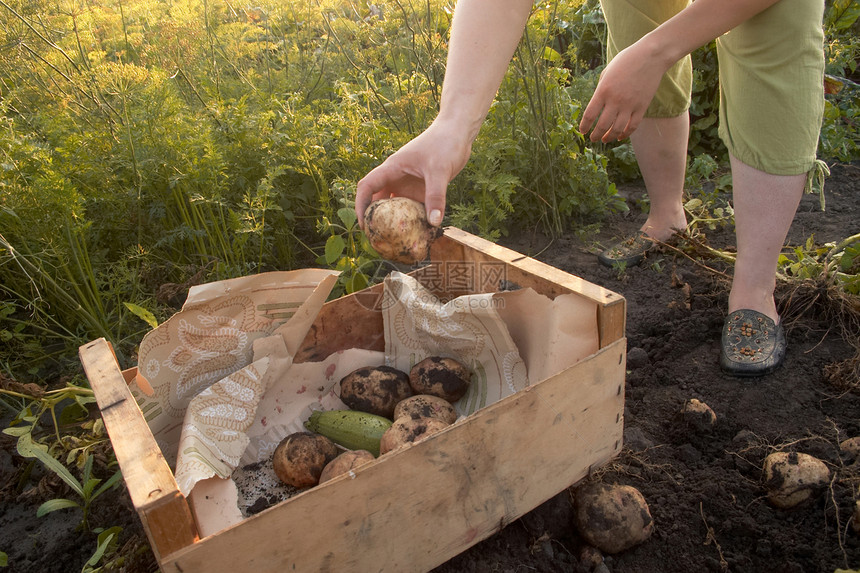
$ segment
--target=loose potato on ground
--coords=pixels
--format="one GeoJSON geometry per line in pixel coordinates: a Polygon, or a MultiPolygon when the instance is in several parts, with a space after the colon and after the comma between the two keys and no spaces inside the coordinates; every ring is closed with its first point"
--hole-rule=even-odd
{"type": "Polygon", "coordinates": [[[700,431],[705,432],[711,431],[716,423],[717,417],[713,410],[706,403],[694,398],[686,401],[682,408],[681,413],[682,418],[687,424],[700,431]]]}
{"type": "Polygon", "coordinates": [[[431,243],[442,234],[441,228],[433,226],[428,222],[425,207],[422,203],[405,197],[393,197],[375,201],[365,210],[364,221],[364,230],[373,248],[385,259],[406,264],[415,264],[428,258],[431,243]]]}
{"type": "Polygon", "coordinates": [[[443,398],[436,396],[422,394],[416,395],[399,402],[395,408],[394,415],[395,420],[404,417],[418,418],[427,417],[437,418],[449,424],[455,423],[457,417],[457,413],[452,404],[443,398]]]}
{"type": "Polygon", "coordinates": [[[346,473],[367,462],[375,460],[374,454],[366,450],[354,450],[344,452],[339,455],[324,467],[319,479],[320,484],[325,482],[339,475],[346,473]]]}
{"type": "Polygon", "coordinates": [[[472,373],[465,365],[452,358],[437,356],[433,356],[425,359],[414,365],[410,371],[409,382],[415,394],[424,394],[438,396],[452,403],[461,398],[466,392],[471,381],[472,373]]]}
{"type": "Polygon", "coordinates": [[[830,480],[830,470],[824,462],[808,454],[792,452],[776,452],[767,456],[764,462],[763,474],[768,499],[774,506],[785,509],[793,507],[815,498],[825,489],[830,480]]]}
{"type": "Polygon", "coordinates": [[[309,487],[318,483],[324,467],[337,457],[339,450],[333,441],[326,437],[308,432],[296,432],[284,438],[275,449],[272,459],[275,473],[280,480],[295,487],[309,487]]]}
{"type": "Polygon", "coordinates": [[[387,366],[360,368],[346,375],[340,382],[340,398],[351,409],[369,413],[392,419],[397,403],[413,395],[408,376],[405,372],[387,366]]]}
{"type": "Polygon", "coordinates": [[[624,551],[646,540],[653,532],[653,521],[648,506],[640,492],[631,486],[621,485],[613,485],[597,482],[582,486],[574,492],[574,524],[579,532],[587,542],[604,552],[612,554],[624,551]]]}
{"type": "Polygon", "coordinates": [[[402,417],[394,422],[391,427],[383,434],[380,444],[380,453],[384,454],[407,444],[416,443],[440,431],[450,425],[445,422],[436,418],[420,418],[402,417]]]}

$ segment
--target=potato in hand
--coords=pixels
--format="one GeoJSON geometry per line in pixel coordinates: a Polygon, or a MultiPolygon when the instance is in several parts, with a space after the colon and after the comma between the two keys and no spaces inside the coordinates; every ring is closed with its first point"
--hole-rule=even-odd
{"type": "Polygon", "coordinates": [[[417,201],[404,197],[394,197],[375,201],[367,208],[364,217],[364,229],[371,245],[383,259],[406,264],[415,264],[428,258],[431,244],[443,233],[441,227],[434,227],[428,222],[424,205],[417,201]]]}

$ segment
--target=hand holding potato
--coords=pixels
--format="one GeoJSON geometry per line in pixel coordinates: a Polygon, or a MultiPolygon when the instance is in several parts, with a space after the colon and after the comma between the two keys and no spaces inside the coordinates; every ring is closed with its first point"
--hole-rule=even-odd
{"type": "Polygon", "coordinates": [[[441,224],[445,208],[447,185],[464,167],[471,153],[471,140],[464,131],[449,123],[435,121],[428,129],[406,144],[358,182],[356,198],[356,214],[363,229],[365,210],[375,200],[395,196],[406,197],[424,203],[430,224],[437,227],[441,224]]]}

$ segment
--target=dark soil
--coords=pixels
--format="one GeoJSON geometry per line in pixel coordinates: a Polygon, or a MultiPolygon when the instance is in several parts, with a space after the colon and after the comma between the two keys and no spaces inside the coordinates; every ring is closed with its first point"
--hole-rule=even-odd
{"type": "MultiPolygon", "coordinates": [[[[860,537],[852,528],[851,517],[860,484],[860,464],[839,449],[841,440],[860,435],[860,381],[852,367],[860,345],[860,329],[839,327],[849,312],[814,284],[778,287],[778,302],[788,333],[788,355],[783,367],[762,379],[744,380],[724,375],[718,368],[719,335],[725,315],[731,269],[713,259],[690,258],[670,248],[649,258],[642,266],[622,271],[600,267],[594,255],[599,246],[638,228],[644,218],[639,207],[643,188],[632,184],[622,190],[632,210],[610,219],[597,234],[583,239],[572,234],[552,241],[542,236],[525,234],[500,241],[505,245],[622,294],[627,299],[628,370],[626,389],[625,446],[620,456],[590,477],[607,483],[632,485],[644,495],[654,522],[653,534],[644,542],[619,554],[602,556],[586,546],[572,524],[574,491],[565,491],[438,568],[435,573],[488,572],[613,572],[659,573],[705,571],[770,572],[831,572],[840,568],[860,568],[860,537]],[[775,509],[766,499],[761,469],[764,456],[778,450],[812,454],[831,468],[831,485],[809,504],[790,510],[775,509]],[[704,402],[717,414],[716,424],[708,429],[679,415],[684,403],[693,397],[704,402]]],[[[36,519],[37,505],[62,493],[62,486],[38,471],[25,478],[22,460],[14,454],[14,440],[3,435],[0,462],[4,487],[0,492],[0,550],[9,554],[9,571],[58,572],[79,571],[96,549],[96,534],[75,532],[77,520],[68,509],[36,519]]],[[[834,166],[827,184],[827,212],[820,212],[817,197],[805,196],[788,239],[789,246],[803,245],[812,234],[818,246],[860,232],[860,165],[834,166]]],[[[118,570],[140,572],[158,569],[124,489],[96,502],[93,527],[122,526],[120,541],[128,558],[118,570]]],[[[733,229],[708,230],[707,245],[722,249],[733,246],[733,229]]]]}

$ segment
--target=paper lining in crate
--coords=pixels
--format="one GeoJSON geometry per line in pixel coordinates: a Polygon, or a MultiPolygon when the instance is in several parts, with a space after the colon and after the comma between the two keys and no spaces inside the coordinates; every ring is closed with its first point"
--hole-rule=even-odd
{"type": "Polygon", "coordinates": [[[284,436],[299,430],[313,410],[346,408],[337,396],[339,379],[358,367],[386,364],[407,372],[411,366],[427,356],[440,355],[454,357],[473,369],[473,381],[467,394],[455,404],[461,417],[526,388],[530,380],[539,381],[564,369],[599,349],[594,302],[574,294],[548,298],[528,288],[503,292],[459,296],[446,302],[437,298],[412,277],[395,271],[385,279],[382,303],[385,352],[352,349],[336,352],[317,362],[293,362],[293,358],[334,284],[337,275],[329,271],[304,270],[281,273],[268,273],[193,287],[182,310],[148,335],[141,344],[135,396],[166,459],[174,467],[179,490],[190,498],[202,537],[241,521],[261,495],[280,500],[296,492],[278,482],[269,468],[272,451],[284,436]]]}

